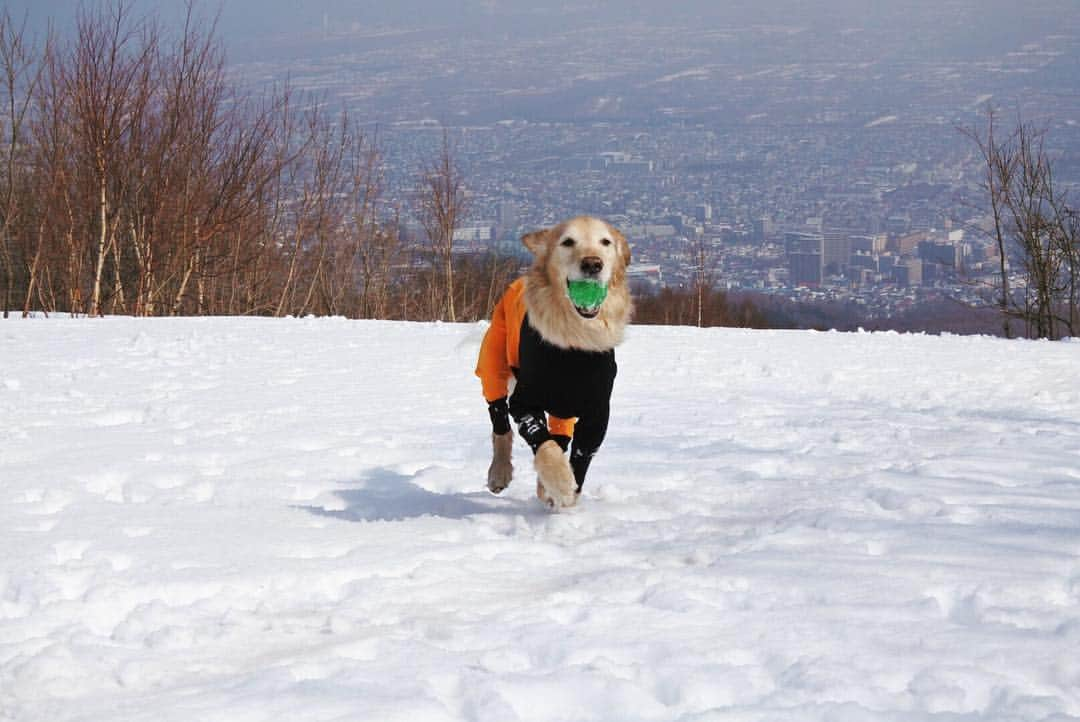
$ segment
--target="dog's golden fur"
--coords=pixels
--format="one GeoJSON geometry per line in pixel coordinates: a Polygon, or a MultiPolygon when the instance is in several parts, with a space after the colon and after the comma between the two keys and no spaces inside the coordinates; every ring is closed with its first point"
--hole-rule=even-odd
{"type": "Polygon", "coordinates": [[[562,450],[555,441],[550,440],[545,442],[537,449],[534,460],[534,467],[537,473],[537,496],[543,502],[556,509],[574,506],[578,497],[574,475],[565,455],[562,450]]]}
{"type": "Polygon", "coordinates": [[[572,348],[589,351],[607,351],[620,343],[632,312],[632,304],[626,278],[626,269],[630,261],[630,248],[622,233],[602,220],[587,216],[579,216],[552,227],[527,234],[522,240],[534,255],[534,262],[526,277],[525,302],[531,324],[546,341],[561,348],[572,348]],[[596,318],[585,319],[575,309],[567,295],[566,286],[568,280],[578,277],[581,260],[587,257],[598,257],[603,263],[602,279],[608,284],[608,292],[596,318]],[[568,238],[574,243],[564,245],[568,238]]]}

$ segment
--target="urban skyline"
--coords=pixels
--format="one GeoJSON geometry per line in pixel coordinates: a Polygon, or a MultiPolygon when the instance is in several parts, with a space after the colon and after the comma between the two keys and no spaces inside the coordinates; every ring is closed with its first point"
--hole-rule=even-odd
{"type": "Polygon", "coordinates": [[[351,26],[314,34],[304,41],[282,36],[279,60],[268,46],[261,59],[236,64],[235,71],[249,83],[288,82],[365,120],[384,150],[388,205],[405,207],[419,172],[448,131],[470,193],[470,215],[459,234],[459,251],[520,253],[519,233],[580,213],[595,213],[623,226],[635,246],[635,273],[653,283],[683,287],[693,282],[704,242],[716,287],[777,294],[795,300],[846,299],[884,317],[926,298],[950,297],[975,306],[995,283],[994,250],[982,230],[985,211],[976,146],[960,130],[981,127],[988,108],[1044,126],[1064,183],[1080,182],[1080,20],[1076,11],[1059,17],[1052,31],[1034,10],[1028,23],[1007,30],[978,15],[977,4],[956,1],[909,21],[916,28],[936,17],[939,29],[918,36],[879,23],[823,30],[804,16],[786,26],[624,22],[605,35],[588,26],[517,43],[471,36],[351,26]],[[959,36],[968,21],[985,33],[985,38],[959,36]],[[793,249],[792,234],[811,234],[793,249]]]}
{"type": "Polygon", "coordinates": [[[454,18],[417,1],[408,15],[356,2],[312,3],[299,15],[271,4],[246,34],[232,27],[245,2],[226,0],[219,12],[234,78],[249,88],[291,86],[308,102],[348,110],[382,149],[386,209],[407,208],[420,170],[435,154],[446,129],[470,195],[470,213],[459,232],[458,252],[519,253],[518,235],[582,212],[600,215],[623,227],[635,247],[635,270],[647,283],[686,287],[700,272],[701,247],[708,248],[709,274],[717,287],[765,292],[792,298],[847,299],[885,316],[927,297],[952,297],[974,305],[994,282],[994,250],[983,232],[985,209],[976,147],[960,130],[980,127],[993,106],[1008,123],[1019,117],[1045,129],[1060,183],[1074,190],[1080,182],[1080,13],[1068,2],[1037,2],[1019,9],[1000,2],[824,3],[812,9],[791,2],[734,3],[725,14],[703,3],[677,3],[664,15],[656,2],[594,2],[571,9],[552,3],[466,3],[454,18]],[[281,26],[291,16],[294,31],[281,26]]]}

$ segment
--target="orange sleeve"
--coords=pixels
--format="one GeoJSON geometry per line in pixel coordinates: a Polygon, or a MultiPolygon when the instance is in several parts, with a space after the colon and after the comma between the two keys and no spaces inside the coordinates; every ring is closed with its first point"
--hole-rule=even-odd
{"type": "Polygon", "coordinates": [[[494,310],[491,322],[482,342],[475,373],[481,380],[483,394],[486,401],[491,402],[508,395],[508,383],[512,373],[507,355],[508,312],[512,299],[509,291],[501,297],[494,310]]]}

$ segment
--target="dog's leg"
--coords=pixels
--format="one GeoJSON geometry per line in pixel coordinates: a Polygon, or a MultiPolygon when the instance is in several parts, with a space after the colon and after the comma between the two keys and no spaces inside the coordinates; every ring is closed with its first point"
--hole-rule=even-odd
{"type": "Polygon", "coordinates": [[[536,484],[536,494],[538,499],[546,506],[553,508],[554,506],[554,502],[548,495],[538,476],[536,484]]]}
{"type": "Polygon", "coordinates": [[[587,414],[579,418],[575,427],[573,442],[570,455],[570,463],[576,482],[576,487],[579,495],[583,486],[591,461],[603,442],[607,430],[609,415],[609,405],[605,402],[598,405],[587,414]]]}
{"type": "Polygon", "coordinates": [[[537,448],[534,460],[534,464],[538,477],[538,497],[556,509],[574,506],[577,500],[577,484],[571,467],[560,446],[554,440],[547,440],[537,448]]]}
{"type": "Polygon", "coordinates": [[[493,434],[493,457],[488,470],[487,481],[487,488],[493,493],[497,494],[504,490],[511,482],[513,469],[512,464],[512,453],[513,435],[510,431],[503,434],[493,434]]]}

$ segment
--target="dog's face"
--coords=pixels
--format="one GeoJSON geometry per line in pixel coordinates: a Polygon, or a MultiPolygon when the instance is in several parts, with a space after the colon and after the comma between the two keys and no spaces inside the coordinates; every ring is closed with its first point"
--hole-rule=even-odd
{"type": "Polygon", "coordinates": [[[552,287],[566,289],[568,302],[582,319],[591,320],[598,316],[602,307],[580,306],[570,301],[569,289],[572,282],[593,281],[606,288],[613,283],[622,283],[626,266],[630,263],[630,249],[625,237],[616,229],[600,219],[582,215],[554,227],[526,234],[521,240],[536,257],[552,287]]]}

